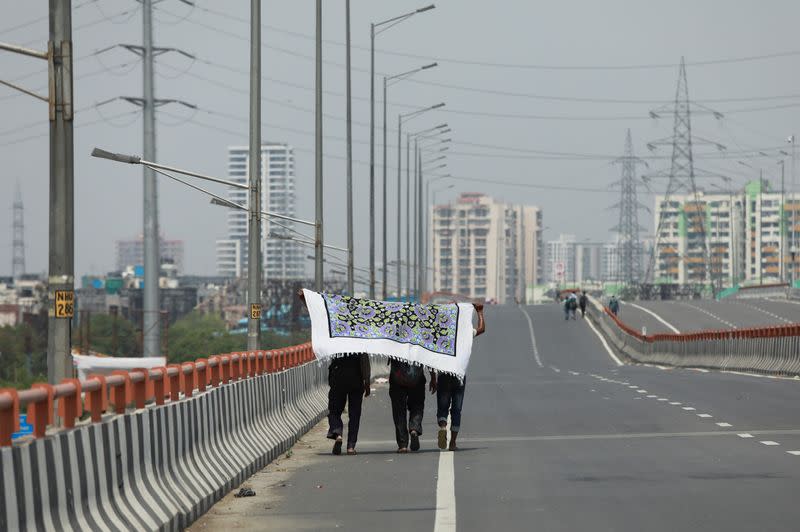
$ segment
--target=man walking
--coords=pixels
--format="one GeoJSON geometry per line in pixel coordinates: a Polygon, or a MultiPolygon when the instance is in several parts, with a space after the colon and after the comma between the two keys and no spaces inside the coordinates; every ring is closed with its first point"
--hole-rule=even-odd
{"type": "MultiPolygon", "coordinates": [[[[397,453],[408,453],[410,441],[410,451],[418,451],[420,447],[419,437],[422,433],[422,422],[424,410],[426,380],[422,366],[413,365],[395,360],[391,360],[389,383],[389,392],[398,448],[397,453]]],[[[431,389],[436,390],[436,375],[431,370],[431,389]]]]}
{"type": "Polygon", "coordinates": [[[369,358],[366,353],[345,355],[334,359],[329,366],[329,373],[328,416],[329,426],[327,438],[335,440],[332,452],[335,456],[341,454],[343,439],[343,426],[342,415],[347,404],[348,407],[347,455],[355,455],[361,415],[362,399],[370,395],[371,372],[369,358]]]}
{"type": "MultiPolygon", "coordinates": [[[[437,419],[439,428],[438,435],[438,447],[443,450],[448,447],[447,438],[447,423],[448,409],[451,419],[449,450],[454,452],[458,449],[456,441],[460,430],[461,414],[466,382],[466,377],[462,383],[455,376],[443,374],[438,376],[438,380],[434,385],[432,381],[431,392],[437,392],[437,419]]],[[[473,304],[478,316],[478,326],[472,331],[475,337],[485,333],[484,308],[482,303],[473,304]]]]}
{"type": "Polygon", "coordinates": [[[588,299],[587,295],[585,291],[582,291],[581,295],[579,299],[579,306],[581,311],[582,317],[583,318],[585,318],[586,307],[587,305],[588,299]]]}

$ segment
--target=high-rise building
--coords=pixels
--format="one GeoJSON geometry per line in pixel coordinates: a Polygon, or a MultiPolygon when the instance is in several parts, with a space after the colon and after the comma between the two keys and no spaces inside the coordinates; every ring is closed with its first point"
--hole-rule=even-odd
{"type": "Polygon", "coordinates": [[[548,281],[559,283],[574,283],[576,279],[576,239],[575,235],[569,234],[561,234],[557,240],[548,241],[546,245],[546,276],[548,281]]]}
{"type": "Polygon", "coordinates": [[[713,281],[716,286],[729,286],[742,277],[744,225],[743,197],[737,194],[719,193],[707,194],[699,190],[696,194],[672,195],[667,199],[663,196],[655,196],[656,207],[654,214],[656,229],[656,239],[654,277],[655,283],[692,284],[707,284],[713,281]]]}
{"type": "MultiPolygon", "coordinates": [[[[129,266],[136,266],[144,264],[144,247],[143,236],[139,234],[138,238],[126,240],[119,240],[115,242],[116,254],[116,270],[123,271],[129,266]]],[[[178,274],[184,273],[184,242],[181,240],[167,240],[162,235],[159,239],[160,259],[161,264],[169,263],[174,265],[178,274]]]]}
{"type": "MultiPolygon", "coordinates": [[[[293,148],[286,144],[268,143],[262,145],[261,152],[261,201],[263,210],[289,216],[295,216],[295,172],[293,148]]],[[[304,253],[299,243],[275,237],[270,234],[291,235],[288,229],[294,229],[293,222],[263,217],[262,226],[262,254],[265,279],[299,279],[305,276],[304,253]]],[[[217,241],[217,269],[219,276],[240,277],[247,274],[248,246],[248,211],[231,209],[228,214],[228,237],[217,241]]],[[[248,184],[248,147],[244,146],[228,147],[228,179],[241,184],[248,184]]],[[[247,190],[230,187],[228,191],[228,200],[247,206],[247,190]]]]}
{"type": "Polygon", "coordinates": [[[431,229],[433,277],[433,290],[456,293],[475,298],[494,300],[500,303],[517,299],[525,301],[528,286],[542,283],[542,212],[538,207],[504,204],[480,193],[463,193],[454,203],[433,206],[431,229]]]}

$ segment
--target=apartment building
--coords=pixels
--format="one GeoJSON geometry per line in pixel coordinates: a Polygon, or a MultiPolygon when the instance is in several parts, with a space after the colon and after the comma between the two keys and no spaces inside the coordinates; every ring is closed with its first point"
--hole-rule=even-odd
{"type": "MultiPolygon", "coordinates": [[[[295,172],[293,148],[287,144],[269,143],[261,147],[261,202],[263,210],[295,217],[295,172]]],[[[293,222],[263,218],[262,229],[262,253],[265,279],[299,279],[305,276],[304,252],[300,244],[293,241],[272,236],[276,234],[282,236],[290,234],[286,227],[294,229],[293,222]]],[[[228,213],[228,237],[217,241],[217,270],[219,275],[229,277],[240,277],[246,275],[248,259],[248,215],[246,211],[231,209],[228,213]]],[[[248,184],[248,147],[244,146],[228,147],[228,179],[236,183],[248,184]]],[[[246,206],[248,190],[230,187],[227,194],[227,199],[246,206]]]]}
{"type": "Polygon", "coordinates": [[[654,222],[656,230],[655,282],[660,283],[687,284],[705,284],[712,281],[719,286],[729,286],[742,276],[743,260],[744,211],[743,196],[731,193],[718,193],[708,194],[698,190],[698,194],[673,195],[668,198],[656,196],[655,201],[654,222]]]}
{"type": "Polygon", "coordinates": [[[432,243],[433,290],[462,294],[470,297],[494,300],[500,303],[517,299],[524,301],[528,286],[542,283],[543,272],[542,253],[542,213],[539,208],[531,206],[511,205],[497,201],[482,193],[463,193],[452,203],[432,207],[430,238],[432,243]]]}
{"type": "MultiPolygon", "coordinates": [[[[137,238],[126,240],[117,240],[115,244],[116,258],[116,270],[123,271],[129,266],[139,266],[144,264],[144,245],[143,236],[139,235],[137,238]]],[[[173,240],[167,239],[162,235],[159,239],[159,246],[160,252],[159,257],[161,264],[173,264],[178,273],[184,273],[184,242],[181,240],[173,240]]]]}

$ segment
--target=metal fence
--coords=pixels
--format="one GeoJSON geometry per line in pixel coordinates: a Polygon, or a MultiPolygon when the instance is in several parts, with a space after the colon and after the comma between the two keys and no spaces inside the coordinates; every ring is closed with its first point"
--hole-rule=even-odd
{"type": "Polygon", "coordinates": [[[587,312],[592,321],[598,325],[604,335],[618,351],[634,362],[657,364],[684,367],[694,367],[744,371],[786,375],[800,375],[800,324],[727,330],[711,330],[677,334],[669,333],[645,335],[627,325],[605,307],[594,301],[587,312]]]}

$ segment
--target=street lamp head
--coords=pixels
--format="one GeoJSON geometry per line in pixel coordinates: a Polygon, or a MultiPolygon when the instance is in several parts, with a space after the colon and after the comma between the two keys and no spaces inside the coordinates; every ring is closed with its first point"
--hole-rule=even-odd
{"type": "Polygon", "coordinates": [[[443,102],[438,104],[437,104],[431,107],[431,109],[437,109],[445,106],[445,103],[443,102]]]}
{"type": "Polygon", "coordinates": [[[123,163],[134,164],[141,164],[141,156],[119,154],[100,149],[101,148],[94,148],[91,154],[92,157],[101,158],[123,163]]]}
{"type": "Polygon", "coordinates": [[[425,7],[417,9],[415,12],[416,13],[421,13],[435,8],[435,6],[436,5],[432,4],[425,7]]]}
{"type": "Polygon", "coordinates": [[[433,128],[434,129],[444,129],[448,127],[448,125],[447,123],[443,123],[443,124],[438,125],[433,128]]]}
{"type": "Polygon", "coordinates": [[[433,63],[426,65],[422,66],[421,69],[421,70],[425,70],[439,66],[437,62],[433,62],[433,63]]]}

